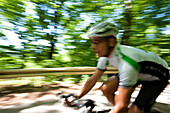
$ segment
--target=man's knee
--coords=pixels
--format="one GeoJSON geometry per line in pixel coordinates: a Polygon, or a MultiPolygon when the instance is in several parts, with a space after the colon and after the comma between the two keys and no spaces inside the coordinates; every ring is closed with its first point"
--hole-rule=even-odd
{"type": "Polygon", "coordinates": [[[100,88],[100,89],[103,93],[105,97],[106,96],[110,95],[111,92],[108,90],[106,85],[104,83],[100,88]]]}
{"type": "Polygon", "coordinates": [[[111,91],[111,88],[104,84],[100,87],[101,92],[102,90],[103,95],[107,97],[112,96],[114,96],[114,94],[117,90],[118,89],[113,87],[111,91]]]}
{"type": "Polygon", "coordinates": [[[104,96],[108,96],[107,97],[112,95],[113,97],[114,92],[118,90],[117,89],[119,81],[117,77],[113,76],[111,77],[106,81],[104,82],[100,88],[101,91],[103,92],[104,96]]]}

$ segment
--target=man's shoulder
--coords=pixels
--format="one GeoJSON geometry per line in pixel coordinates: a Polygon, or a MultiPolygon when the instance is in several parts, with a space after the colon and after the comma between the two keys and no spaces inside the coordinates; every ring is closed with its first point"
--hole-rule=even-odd
{"type": "Polygon", "coordinates": [[[118,46],[119,48],[128,49],[138,49],[138,48],[131,46],[119,44],[118,46]]]}
{"type": "Polygon", "coordinates": [[[132,54],[130,55],[137,53],[141,53],[142,51],[143,50],[130,46],[124,45],[120,45],[118,46],[118,50],[119,52],[129,55],[127,54],[132,54]]]}

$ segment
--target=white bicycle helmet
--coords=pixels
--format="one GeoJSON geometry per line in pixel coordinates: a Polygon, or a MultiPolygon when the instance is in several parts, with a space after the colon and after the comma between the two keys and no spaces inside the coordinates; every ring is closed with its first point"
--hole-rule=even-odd
{"type": "Polygon", "coordinates": [[[117,29],[115,25],[109,22],[103,22],[96,24],[91,27],[88,31],[87,33],[88,37],[103,37],[114,36],[116,39],[116,36],[118,33],[117,29]]]}

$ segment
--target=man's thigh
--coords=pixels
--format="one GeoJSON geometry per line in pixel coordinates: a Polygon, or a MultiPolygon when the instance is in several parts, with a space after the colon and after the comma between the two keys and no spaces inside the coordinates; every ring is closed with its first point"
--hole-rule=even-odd
{"type": "Polygon", "coordinates": [[[142,83],[142,86],[140,91],[134,103],[132,104],[134,104],[138,107],[143,111],[145,112],[149,112],[151,108],[155,102],[156,99],[164,89],[165,88],[167,84],[162,82],[163,81],[154,81],[150,82],[146,82],[142,83]]]}

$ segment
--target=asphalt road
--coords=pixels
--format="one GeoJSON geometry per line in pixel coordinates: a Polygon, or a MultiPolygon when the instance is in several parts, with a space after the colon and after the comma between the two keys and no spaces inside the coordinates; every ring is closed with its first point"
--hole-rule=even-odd
{"type": "MultiPolygon", "coordinates": [[[[33,91],[28,91],[28,89],[25,89],[25,93],[24,91],[20,91],[20,93],[14,92],[16,93],[7,93],[4,95],[0,97],[0,113],[80,113],[80,110],[78,110],[74,108],[65,107],[63,104],[61,99],[57,96],[56,95],[57,92],[63,92],[64,94],[73,93],[77,93],[82,86],[83,83],[74,85],[76,84],[62,83],[62,82],[55,85],[46,85],[41,91],[41,87],[39,90],[37,89],[33,91]]],[[[97,83],[93,90],[91,91],[85,96],[81,99],[91,99],[95,101],[96,107],[93,109],[96,110],[110,109],[113,107],[107,100],[97,88],[101,85],[101,83],[97,83]]],[[[157,99],[154,108],[158,109],[163,113],[170,113],[170,85],[167,86],[167,87],[161,94],[157,99]]],[[[132,95],[131,102],[133,102],[140,88],[137,88],[133,94],[132,95]]],[[[4,89],[3,92],[5,93],[4,89]]]]}

